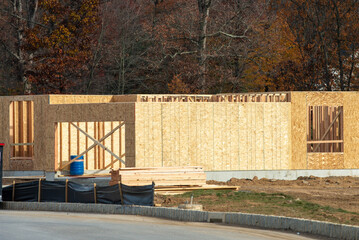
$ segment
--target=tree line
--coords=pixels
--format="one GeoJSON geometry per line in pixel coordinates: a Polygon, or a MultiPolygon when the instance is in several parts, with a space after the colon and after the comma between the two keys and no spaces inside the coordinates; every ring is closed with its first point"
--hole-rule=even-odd
{"type": "Polygon", "coordinates": [[[0,95],[60,93],[97,94],[172,93],[208,93],[312,90],[341,91],[357,90],[359,86],[359,1],[351,0],[158,0],[0,0],[0,95]]]}

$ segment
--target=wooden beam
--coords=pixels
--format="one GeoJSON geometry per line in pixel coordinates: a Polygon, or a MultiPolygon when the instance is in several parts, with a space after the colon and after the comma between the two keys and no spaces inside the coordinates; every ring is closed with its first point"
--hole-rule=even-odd
{"type": "Polygon", "coordinates": [[[62,137],[63,139],[62,132],[62,122],[57,123],[59,124],[59,135],[60,139],[59,140],[60,156],[59,163],[60,161],[60,169],[62,166],[63,157],[62,150],[62,145],[63,141],[62,137]]]}
{"type": "Polygon", "coordinates": [[[311,141],[307,141],[308,144],[314,144],[329,143],[342,143],[345,141],[341,140],[328,140],[318,141],[315,140],[311,141]]]}

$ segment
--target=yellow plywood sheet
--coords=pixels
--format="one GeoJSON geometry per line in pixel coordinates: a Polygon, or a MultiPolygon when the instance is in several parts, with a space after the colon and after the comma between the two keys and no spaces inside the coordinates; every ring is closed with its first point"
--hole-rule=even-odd
{"type": "Polygon", "coordinates": [[[162,103],[162,129],[163,145],[162,149],[163,153],[163,166],[166,167],[172,166],[173,162],[174,162],[172,148],[173,148],[172,141],[172,127],[173,129],[172,118],[173,118],[171,110],[171,104],[169,103],[162,103]]]}
{"type": "Polygon", "coordinates": [[[213,170],[220,170],[225,168],[225,166],[223,163],[223,144],[224,146],[223,139],[223,120],[225,112],[222,103],[214,103],[214,151],[213,160],[214,158],[213,165],[213,170]]]}
{"type": "Polygon", "coordinates": [[[79,104],[98,103],[107,103],[112,101],[113,96],[107,95],[49,95],[49,103],[52,104],[79,104]]]}
{"type": "Polygon", "coordinates": [[[308,165],[309,169],[343,169],[344,167],[344,154],[342,153],[308,153],[308,165]]]}
{"type": "Polygon", "coordinates": [[[188,166],[189,164],[189,147],[190,149],[189,140],[189,105],[185,103],[179,103],[179,110],[180,130],[180,134],[179,139],[180,137],[180,142],[179,151],[180,149],[179,164],[181,166],[188,166]]]}
{"type": "Polygon", "coordinates": [[[292,146],[291,149],[292,153],[291,162],[290,166],[294,169],[307,169],[307,133],[306,135],[307,127],[307,111],[306,92],[292,92],[291,97],[291,142],[292,146]]]}
{"type": "Polygon", "coordinates": [[[359,112],[358,108],[359,104],[359,94],[355,92],[351,92],[346,94],[344,98],[344,104],[343,109],[344,115],[344,155],[344,167],[349,169],[354,168],[359,168],[359,120],[358,122],[359,116],[359,112]]]}
{"type": "Polygon", "coordinates": [[[256,135],[255,140],[256,144],[255,159],[255,169],[258,170],[263,170],[264,168],[264,107],[263,103],[255,103],[255,110],[256,108],[255,117],[255,127],[256,135]]]}
{"type": "Polygon", "coordinates": [[[290,168],[290,116],[290,104],[288,103],[280,103],[280,113],[281,139],[281,146],[279,150],[281,153],[280,152],[281,160],[281,169],[286,169],[286,170],[290,168]]]}
{"type": "Polygon", "coordinates": [[[248,128],[249,126],[249,150],[248,148],[249,154],[249,170],[256,170],[256,139],[257,135],[256,124],[256,107],[255,103],[249,103],[250,108],[249,113],[249,120],[248,118],[249,123],[248,128]]]}
{"type": "Polygon", "coordinates": [[[238,108],[239,120],[238,124],[239,128],[239,170],[248,170],[248,158],[249,140],[248,142],[249,136],[249,129],[248,124],[249,126],[248,111],[248,104],[238,104],[238,108]]]}
{"type": "MultiPolygon", "coordinates": [[[[307,105],[310,106],[342,106],[344,102],[344,93],[338,92],[306,92],[307,98],[307,105]]],[[[295,95],[297,94],[296,92],[295,95]]]]}
{"type": "Polygon", "coordinates": [[[180,161],[180,146],[181,148],[180,139],[181,132],[180,117],[180,104],[178,103],[174,104],[173,105],[173,122],[174,126],[173,131],[173,145],[174,161],[175,159],[173,167],[174,166],[181,166],[180,161]]]}
{"type": "Polygon", "coordinates": [[[197,165],[203,166],[203,167],[206,171],[207,169],[212,170],[213,166],[213,104],[211,103],[207,103],[209,104],[204,104],[201,112],[201,116],[200,120],[201,124],[201,149],[200,149],[203,154],[203,156],[202,161],[197,165]]]}
{"type": "Polygon", "coordinates": [[[188,104],[189,112],[189,151],[188,156],[189,154],[189,159],[188,161],[190,166],[196,166],[197,160],[196,162],[197,156],[197,104],[195,103],[190,103],[188,104]]]}
{"type": "Polygon", "coordinates": [[[231,166],[230,170],[239,170],[239,117],[238,104],[234,103],[232,103],[227,106],[229,107],[228,114],[229,112],[228,118],[231,124],[231,126],[229,130],[230,137],[230,150],[229,154],[230,158],[230,166],[231,166]]]}
{"type": "Polygon", "coordinates": [[[135,125],[136,129],[136,167],[145,167],[145,136],[144,132],[145,126],[146,116],[144,113],[146,106],[144,103],[136,103],[136,121],[135,125]]]}
{"type": "Polygon", "coordinates": [[[267,170],[272,170],[273,168],[273,151],[275,151],[273,139],[273,127],[276,123],[274,120],[274,113],[275,105],[272,103],[265,103],[264,106],[264,169],[267,170]]]}
{"type": "Polygon", "coordinates": [[[161,103],[150,103],[152,108],[152,119],[148,119],[151,121],[152,127],[152,132],[151,141],[153,141],[153,157],[151,167],[161,167],[162,165],[162,133],[161,128],[162,126],[161,103]]]}

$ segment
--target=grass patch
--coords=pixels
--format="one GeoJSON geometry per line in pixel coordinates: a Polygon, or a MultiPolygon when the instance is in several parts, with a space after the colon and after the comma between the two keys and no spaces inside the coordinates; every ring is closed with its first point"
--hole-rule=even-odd
{"type": "Polygon", "coordinates": [[[172,197],[178,201],[189,201],[192,195],[195,203],[203,204],[205,210],[214,211],[241,212],[275,215],[304,218],[351,224],[355,224],[359,225],[359,213],[347,211],[340,208],[335,208],[328,206],[324,206],[314,203],[302,200],[296,199],[292,196],[281,193],[267,194],[269,193],[261,193],[227,190],[197,190],[172,197]]]}

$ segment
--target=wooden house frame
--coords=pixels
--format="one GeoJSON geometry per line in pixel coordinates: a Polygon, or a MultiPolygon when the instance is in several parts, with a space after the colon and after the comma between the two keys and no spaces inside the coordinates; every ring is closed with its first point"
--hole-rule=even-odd
{"type": "Polygon", "coordinates": [[[40,171],[52,172],[66,170],[71,162],[70,155],[84,155],[85,170],[102,170],[111,168],[132,167],[201,166],[207,171],[326,169],[359,169],[359,96],[357,92],[279,92],[275,93],[249,93],[206,95],[116,95],[112,96],[82,95],[48,95],[0,97],[1,118],[0,133],[0,142],[5,142],[4,155],[4,171],[40,171]]]}

